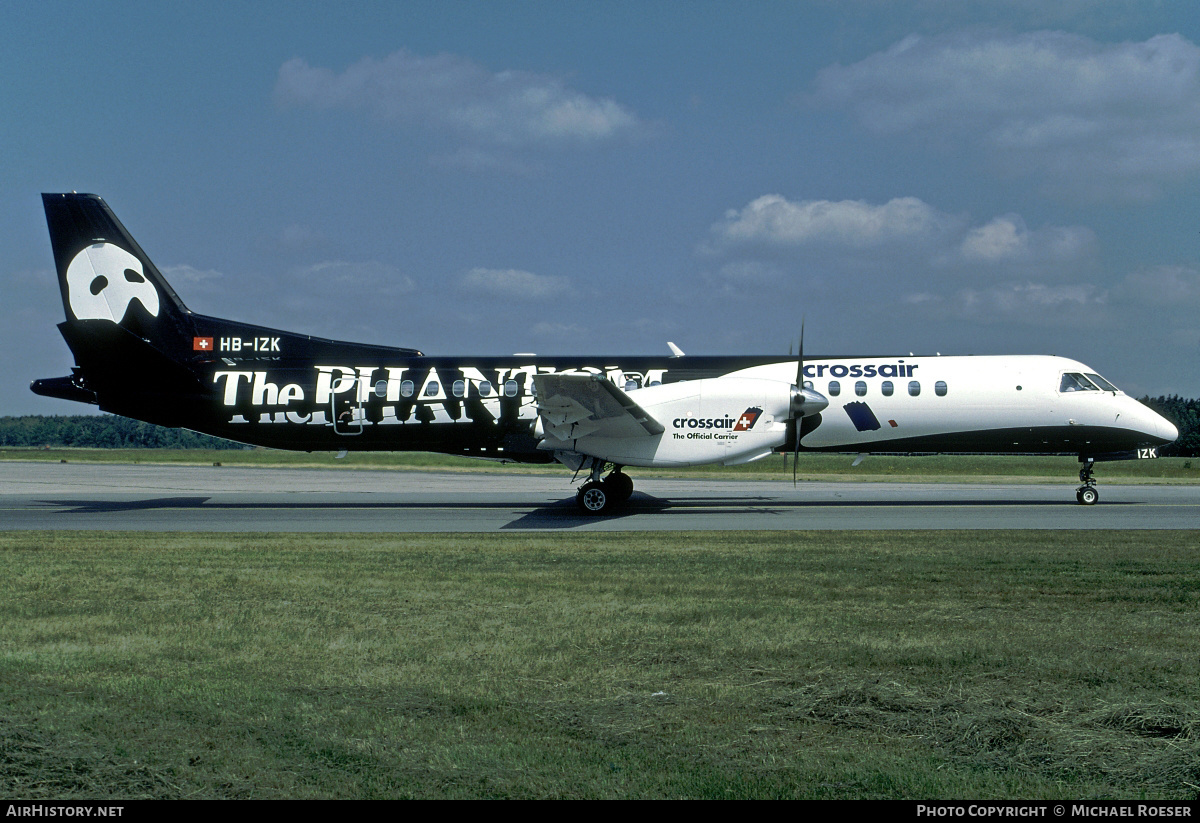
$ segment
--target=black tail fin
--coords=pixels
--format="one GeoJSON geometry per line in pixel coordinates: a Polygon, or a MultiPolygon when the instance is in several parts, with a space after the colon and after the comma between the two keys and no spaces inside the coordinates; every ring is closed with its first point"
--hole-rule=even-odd
{"type": "Polygon", "coordinates": [[[156,423],[198,428],[212,416],[201,411],[213,400],[215,364],[269,360],[276,365],[284,359],[310,370],[317,357],[340,362],[367,356],[421,356],[421,351],[335,341],[198,314],[187,309],[166,280],[101,198],[94,194],[42,194],[67,321],[58,326],[77,361],[71,376],[34,381],[30,389],[42,395],[98,404],[101,409],[156,423]]]}
{"type": "Polygon", "coordinates": [[[190,313],[159,271],[101,198],[94,194],[42,194],[67,321],[109,320],[145,339],[162,342],[174,331],[179,331],[180,321],[190,313]]]}
{"type": "Polygon", "coordinates": [[[126,404],[145,404],[146,394],[193,396],[203,390],[191,371],[180,362],[190,351],[194,325],[192,315],[152,262],[100,197],[89,194],[42,194],[66,318],[59,328],[75,356],[77,367],[72,377],[35,381],[31,388],[38,394],[96,403],[107,410],[147,419],[145,414],[130,414],[126,404]]]}

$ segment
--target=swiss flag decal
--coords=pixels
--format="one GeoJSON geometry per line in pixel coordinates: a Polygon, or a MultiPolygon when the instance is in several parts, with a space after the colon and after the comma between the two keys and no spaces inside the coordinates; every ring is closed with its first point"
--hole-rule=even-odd
{"type": "Polygon", "coordinates": [[[212,351],[214,347],[214,338],[210,337],[193,337],[193,351],[212,351]]]}
{"type": "Polygon", "coordinates": [[[751,429],[758,418],[762,413],[762,409],[757,407],[752,407],[747,409],[739,419],[733,430],[734,432],[745,431],[751,429]]]}

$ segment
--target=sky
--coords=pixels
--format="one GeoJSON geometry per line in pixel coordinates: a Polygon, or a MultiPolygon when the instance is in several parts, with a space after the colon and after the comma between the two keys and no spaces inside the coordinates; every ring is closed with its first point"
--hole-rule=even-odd
{"type": "Polygon", "coordinates": [[[556,2],[70,2],[11,0],[0,13],[0,285],[0,415],[82,413],[90,407],[32,395],[30,380],[69,374],[72,358],[55,325],[64,319],[39,193],[76,190],[101,194],[192,311],[320,336],[420,349],[429,354],[668,354],[667,340],[693,355],[788,354],[805,324],[805,354],[1058,354],[1083,361],[1131,394],[1200,396],[1200,14],[1191,0],[922,1],[556,2]]]}

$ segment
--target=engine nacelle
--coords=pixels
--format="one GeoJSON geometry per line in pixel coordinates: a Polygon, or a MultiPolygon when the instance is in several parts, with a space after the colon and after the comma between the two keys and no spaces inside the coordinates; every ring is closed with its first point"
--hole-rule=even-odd
{"type": "Polygon", "coordinates": [[[793,387],[780,381],[751,378],[713,378],[642,388],[627,392],[628,396],[665,428],[661,434],[625,437],[586,436],[566,441],[548,437],[539,445],[540,449],[577,452],[626,466],[688,466],[718,463],[733,465],[749,462],[767,456],[786,442],[793,387]]]}

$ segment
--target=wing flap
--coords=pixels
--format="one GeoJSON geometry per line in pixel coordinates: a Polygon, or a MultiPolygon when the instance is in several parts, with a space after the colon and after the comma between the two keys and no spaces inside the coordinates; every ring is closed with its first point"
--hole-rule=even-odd
{"type": "Polygon", "coordinates": [[[666,429],[623,391],[607,379],[595,375],[539,374],[533,377],[538,397],[538,412],[547,435],[560,440],[571,440],[593,435],[604,437],[644,437],[662,434],[666,429]]]}

